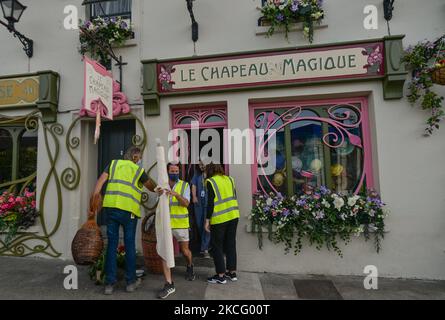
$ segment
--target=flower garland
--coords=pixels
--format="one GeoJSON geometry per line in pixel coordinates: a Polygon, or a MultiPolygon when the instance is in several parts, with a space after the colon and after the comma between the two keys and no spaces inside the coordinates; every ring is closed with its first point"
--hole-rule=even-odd
{"type": "Polygon", "coordinates": [[[437,94],[433,89],[432,72],[438,68],[445,67],[445,35],[434,42],[428,41],[419,42],[416,46],[410,46],[405,50],[405,54],[401,61],[406,63],[408,69],[412,71],[412,79],[408,87],[409,93],[407,96],[409,102],[414,105],[418,100],[423,110],[430,110],[431,116],[426,120],[427,125],[425,132],[425,136],[430,136],[435,129],[439,129],[439,124],[445,114],[442,104],[444,97],[437,94]]]}
{"type": "Polygon", "coordinates": [[[18,195],[5,191],[0,196],[0,232],[6,233],[5,243],[8,244],[12,240],[19,230],[25,230],[34,225],[36,220],[39,215],[38,211],[36,208],[35,192],[31,192],[26,189],[22,195],[18,195]]]}
{"type": "Polygon", "coordinates": [[[285,34],[285,38],[288,39],[288,35],[292,23],[303,22],[303,35],[310,41],[308,42],[313,43],[314,23],[320,23],[324,17],[323,0],[268,0],[266,5],[261,8],[261,12],[266,21],[270,22],[270,27],[266,35],[270,36],[274,33],[276,28],[284,28],[285,34]]]}
{"type": "Polygon", "coordinates": [[[105,18],[97,17],[97,18],[83,22],[80,31],[79,37],[80,45],[79,52],[83,55],[88,52],[93,59],[99,59],[102,64],[109,64],[111,60],[107,53],[98,45],[98,41],[103,47],[108,47],[112,45],[122,45],[127,40],[133,37],[134,34],[130,25],[120,17],[105,18]],[[88,31],[89,35],[86,34],[81,30],[84,29],[88,31]]]}
{"type": "Polygon", "coordinates": [[[318,251],[325,245],[329,250],[333,249],[339,256],[343,256],[342,252],[339,247],[337,238],[341,239],[345,244],[349,243],[353,235],[364,234],[366,241],[373,232],[377,253],[381,248],[381,241],[384,236],[385,225],[384,220],[387,214],[379,195],[373,190],[363,195],[346,195],[335,193],[323,186],[299,196],[284,197],[280,194],[254,194],[255,203],[250,216],[253,230],[258,232],[259,247],[262,248],[262,227],[268,228],[269,234],[269,239],[276,243],[284,243],[286,254],[294,247],[294,254],[298,254],[302,249],[302,240],[306,237],[311,245],[315,244],[318,251]]]}

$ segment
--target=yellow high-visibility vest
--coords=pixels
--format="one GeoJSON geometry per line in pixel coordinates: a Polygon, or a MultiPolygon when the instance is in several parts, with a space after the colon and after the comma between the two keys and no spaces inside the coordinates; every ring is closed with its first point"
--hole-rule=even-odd
{"type": "MultiPolygon", "coordinates": [[[[170,199],[170,213],[171,229],[189,229],[189,218],[188,211],[187,207],[182,206],[177,198],[173,196],[170,199]]],[[[187,182],[180,180],[179,179],[173,188],[173,191],[179,194],[184,197],[185,190],[189,186],[187,182]]]]}
{"type": "Polygon", "coordinates": [[[232,177],[224,175],[216,175],[211,178],[207,179],[210,183],[213,189],[215,195],[214,202],[214,208],[213,213],[210,220],[210,225],[220,224],[240,217],[238,202],[236,197],[236,193],[234,181],[232,177]]]}
{"type": "Polygon", "coordinates": [[[145,170],[131,161],[127,160],[113,160],[110,165],[108,182],[103,203],[103,207],[117,208],[123,210],[128,211],[138,217],[141,217],[140,209],[143,187],[139,180],[145,170]]]}

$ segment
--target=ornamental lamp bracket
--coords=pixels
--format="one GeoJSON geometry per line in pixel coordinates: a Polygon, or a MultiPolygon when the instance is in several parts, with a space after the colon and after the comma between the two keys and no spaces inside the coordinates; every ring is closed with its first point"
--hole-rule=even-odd
{"type": "Polygon", "coordinates": [[[198,30],[198,24],[195,18],[193,10],[193,1],[196,1],[194,0],[186,0],[187,6],[187,8],[189,12],[192,24],[191,26],[192,28],[192,41],[196,43],[199,37],[198,30]]]}

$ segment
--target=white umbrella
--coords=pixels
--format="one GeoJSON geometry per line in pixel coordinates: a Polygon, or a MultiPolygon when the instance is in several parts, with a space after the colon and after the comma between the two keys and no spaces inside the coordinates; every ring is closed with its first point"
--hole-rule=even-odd
{"type": "MultiPolygon", "coordinates": [[[[155,222],[157,242],[156,248],[159,255],[166,263],[169,268],[175,267],[174,252],[170,219],[169,196],[164,193],[159,198],[159,202],[156,211],[156,218],[155,222]]],[[[162,147],[160,139],[157,139],[156,153],[158,174],[158,186],[164,189],[170,189],[168,181],[168,176],[166,167],[164,147],[162,147]]]]}

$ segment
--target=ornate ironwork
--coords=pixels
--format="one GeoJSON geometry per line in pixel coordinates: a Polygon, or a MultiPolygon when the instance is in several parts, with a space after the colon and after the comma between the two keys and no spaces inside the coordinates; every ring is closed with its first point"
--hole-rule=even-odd
{"type": "Polygon", "coordinates": [[[68,167],[64,169],[61,176],[62,180],[62,184],[66,189],[70,190],[74,190],[78,187],[80,180],[81,173],[79,164],[77,160],[74,156],[72,150],[78,148],[80,144],[80,140],[79,137],[71,137],[72,130],[82,117],[77,117],[71,124],[67,132],[66,137],[66,142],[65,140],[67,150],[69,155],[71,159],[74,163],[74,168],[68,167]]]}
{"type": "MultiPolygon", "coordinates": [[[[54,247],[51,241],[51,237],[56,233],[60,226],[62,215],[62,199],[60,182],[56,167],[60,149],[58,137],[64,134],[64,128],[58,123],[49,126],[44,123],[42,118],[39,114],[39,111],[35,111],[27,115],[15,117],[0,116],[0,125],[5,125],[24,122],[25,129],[32,132],[38,130],[40,125],[43,131],[43,135],[50,166],[48,173],[39,192],[40,197],[38,206],[40,226],[43,234],[39,232],[19,232],[13,240],[7,244],[0,238],[0,256],[18,256],[22,257],[37,254],[44,254],[53,257],[59,257],[61,254],[54,247]],[[50,231],[46,224],[46,214],[45,205],[48,187],[51,180],[54,180],[57,197],[57,214],[56,222],[50,231]],[[54,149],[49,146],[52,145],[54,149]]],[[[18,185],[23,183],[20,192],[23,192],[24,188],[36,178],[36,172],[28,177],[0,185],[0,188],[9,187],[11,190],[18,185]]]]}

